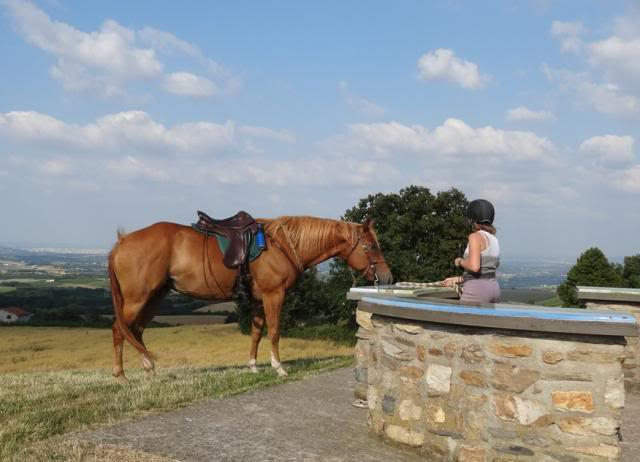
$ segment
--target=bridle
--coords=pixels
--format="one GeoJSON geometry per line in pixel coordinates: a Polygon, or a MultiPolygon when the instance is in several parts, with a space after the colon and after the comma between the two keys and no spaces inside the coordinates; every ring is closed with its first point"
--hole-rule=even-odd
{"type": "MultiPolygon", "coordinates": [[[[362,240],[364,233],[360,233],[351,250],[344,260],[348,261],[353,254],[362,255],[366,257],[368,261],[368,265],[362,272],[362,277],[367,278],[373,271],[374,279],[374,285],[376,286],[380,283],[376,269],[376,265],[382,263],[386,263],[384,257],[380,260],[372,259],[370,252],[378,247],[377,243],[370,244],[362,243],[362,240]],[[361,242],[361,249],[360,247],[361,242]]],[[[352,271],[353,282],[355,286],[357,278],[353,277],[353,273],[352,271]]]]}

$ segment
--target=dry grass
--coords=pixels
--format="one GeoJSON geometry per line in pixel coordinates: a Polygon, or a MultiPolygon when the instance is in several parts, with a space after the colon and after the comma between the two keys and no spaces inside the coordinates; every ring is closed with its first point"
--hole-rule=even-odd
{"type": "Polygon", "coordinates": [[[78,440],[74,438],[54,437],[42,442],[34,443],[10,458],[16,461],[24,462],[37,461],[93,462],[97,461],[106,462],[176,462],[172,459],[132,449],[126,446],[102,444],[78,440]]]}
{"type": "MultiPolygon", "coordinates": [[[[0,331],[0,373],[13,373],[43,371],[112,369],[112,350],[111,329],[26,327],[2,327],[0,331]]],[[[247,364],[250,343],[250,338],[239,333],[234,325],[209,325],[205,326],[182,326],[170,328],[149,328],[145,333],[145,344],[160,356],[156,367],[187,367],[228,366],[247,364]]],[[[281,359],[286,360],[305,358],[320,358],[352,354],[352,348],[318,340],[286,339],[280,341],[281,359]]],[[[125,370],[140,369],[139,354],[125,342],[125,370]]],[[[259,362],[268,362],[270,354],[269,338],[263,338],[260,348],[259,362]]]]}
{"type": "MultiPolygon", "coordinates": [[[[113,424],[124,419],[180,408],[198,401],[219,398],[269,386],[284,382],[269,366],[264,366],[257,374],[253,374],[243,367],[187,368],[163,368],[154,379],[147,379],[138,369],[130,375],[131,384],[125,386],[116,384],[108,371],[73,371],[8,374],[0,375],[0,460],[67,460],[58,458],[55,452],[48,453],[46,440],[75,431],[92,428],[100,424],[113,424]],[[39,451],[47,453],[47,458],[31,456],[39,451]]],[[[352,361],[350,357],[336,357],[324,359],[296,360],[285,364],[290,374],[288,380],[295,380],[315,373],[349,365],[352,361]]]]}
{"type": "MultiPolygon", "coordinates": [[[[69,433],[144,415],[183,407],[194,402],[241,393],[283,382],[268,365],[262,366],[258,374],[250,374],[245,367],[237,367],[246,363],[250,337],[240,335],[233,325],[213,325],[150,329],[146,335],[147,344],[160,354],[158,374],[154,379],[146,379],[139,365],[138,355],[131,347],[126,350],[128,373],[131,383],[127,386],[118,385],[111,376],[111,331],[104,329],[13,327],[0,329],[0,460],[20,461],[38,460],[70,460],[74,461],[107,460],[165,462],[161,458],[120,447],[90,444],[74,440],[69,433]]],[[[351,348],[323,342],[284,338],[281,342],[282,355],[291,380],[351,364],[351,348]]],[[[262,363],[268,363],[270,350],[267,338],[260,357],[262,363]]]]}

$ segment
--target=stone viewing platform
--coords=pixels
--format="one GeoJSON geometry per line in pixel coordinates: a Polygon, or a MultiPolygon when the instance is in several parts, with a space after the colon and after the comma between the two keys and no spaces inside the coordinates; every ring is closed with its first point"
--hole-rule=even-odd
{"type": "Polygon", "coordinates": [[[359,300],[357,319],[359,326],[356,350],[356,396],[367,401],[369,428],[376,434],[397,444],[412,447],[432,461],[597,461],[618,459],[621,453],[619,431],[625,399],[623,364],[627,339],[638,337],[638,325],[634,316],[623,312],[544,308],[530,305],[504,304],[471,306],[460,304],[457,300],[438,298],[447,291],[409,288],[410,293],[392,287],[353,290],[348,297],[359,300]]]}
{"type": "MultiPolygon", "coordinates": [[[[608,310],[625,313],[629,313],[635,316],[636,320],[640,322],[640,289],[578,286],[578,301],[588,309],[608,310]]],[[[640,371],[638,368],[638,336],[631,336],[626,338],[625,353],[625,357],[623,363],[623,367],[625,378],[625,384],[627,391],[640,392],[640,371]]]]}

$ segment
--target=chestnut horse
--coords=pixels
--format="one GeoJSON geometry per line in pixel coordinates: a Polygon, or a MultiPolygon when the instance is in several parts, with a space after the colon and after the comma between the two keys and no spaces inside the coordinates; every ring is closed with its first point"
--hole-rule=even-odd
{"type": "MultiPolygon", "coordinates": [[[[224,267],[223,256],[215,238],[208,238],[190,227],[166,222],[161,222],[128,234],[118,233],[118,239],[109,256],[109,272],[115,315],[113,327],[114,378],[126,383],[122,362],[123,344],[124,338],[141,353],[143,369],[148,373],[154,373],[154,355],[147,350],[142,339],[144,328],[153,318],[162,300],[171,289],[192,297],[205,300],[232,300],[237,272],[224,267]]],[[[258,219],[264,226],[267,244],[266,250],[250,264],[251,290],[255,304],[253,312],[249,366],[252,372],[257,372],[256,362],[258,346],[266,319],[271,346],[271,365],[281,377],[287,375],[280,362],[279,347],[281,310],[286,292],[305,269],[333,257],[342,258],[353,270],[361,271],[368,280],[379,279],[382,284],[391,283],[392,277],[378,243],[372,220],[361,224],[310,217],[281,217],[276,219],[258,219]]]]}

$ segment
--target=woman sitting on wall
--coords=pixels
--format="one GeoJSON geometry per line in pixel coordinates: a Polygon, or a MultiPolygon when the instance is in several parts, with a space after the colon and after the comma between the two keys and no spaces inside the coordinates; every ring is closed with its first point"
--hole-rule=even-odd
{"type": "Polygon", "coordinates": [[[495,213],[494,208],[488,200],[478,199],[471,202],[467,210],[467,216],[471,222],[473,229],[468,238],[468,244],[462,258],[458,257],[454,260],[454,264],[464,269],[463,275],[446,278],[440,283],[444,286],[454,286],[454,284],[461,284],[461,301],[475,303],[495,303],[499,301],[500,295],[500,288],[496,278],[496,271],[499,265],[500,255],[499,241],[495,235],[496,230],[493,224],[495,213]]]}

